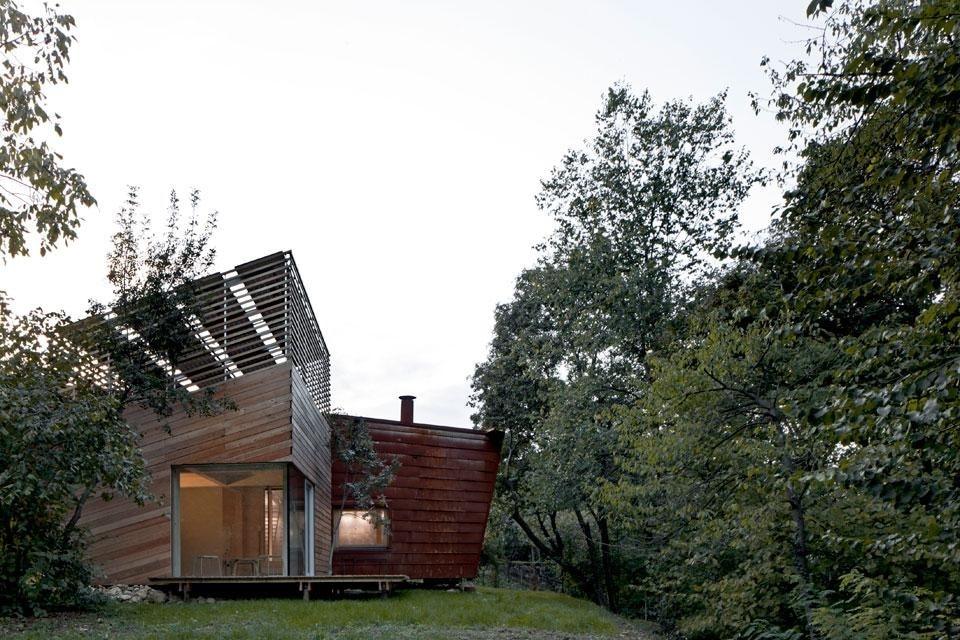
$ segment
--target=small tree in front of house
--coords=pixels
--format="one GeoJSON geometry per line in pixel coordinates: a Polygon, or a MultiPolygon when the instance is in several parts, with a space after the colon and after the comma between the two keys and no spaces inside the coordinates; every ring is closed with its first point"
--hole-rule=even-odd
{"type": "Polygon", "coordinates": [[[333,555],[345,508],[349,506],[363,513],[363,517],[376,527],[389,528],[389,522],[383,512],[387,504],[384,492],[394,478],[399,462],[395,459],[388,462],[378,454],[364,417],[331,416],[329,420],[331,428],[331,451],[334,459],[343,465],[344,477],[341,486],[341,499],[333,522],[329,561],[332,568],[333,555]]]}
{"type": "Polygon", "coordinates": [[[0,293],[0,614],[38,615],[51,608],[72,608],[85,604],[92,575],[84,557],[85,542],[80,520],[84,505],[96,495],[109,500],[115,493],[142,503],[150,497],[138,433],[124,420],[124,409],[135,404],[151,409],[161,418],[181,407],[188,411],[216,412],[230,406],[228,402],[215,402],[202,392],[191,394],[171,378],[178,359],[196,338],[190,322],[192,302],[189,283],[211,267],[213,254],[208,241],[216,225],[213,215],[202,226],[197,219],[198,194],[191,195],[192,215],[184,222],[175,193],[171,198],[166,228],[159,238],[152,233],[133,192],[118,216],[119,226],[108,261],[108,278],[116,290],[110,305],[93,305],[89,319],[74,323],[63,314],[38,310],[17,317],[0,293]]]}
{"type": "Polygon", "coordinates": [[[83,557],[83,532],[77,527],[82,503],[96,491],[116,491],[141,502],[147,498],[144,464],[136,434],[122,417],[123,406],[117,397],[87,377],[76,375],[79,368],[96,366],[89,354],[62,336],[69,323],[64,315],[36,311],[17,317],[0,303],[0,464],[0,614],[41,614],[47,609],[81,606],[91,575],[83,557]]]}
{"type": "Polygon", "coordinates": [[[113,248],[108,255],[108,279],[113,289],[113,300],[108,304],[91,301],[88,324],[83,327],[82,337],[93,351],[107,358],[115,376],[116,392],[124,404],[136,404],[161,416],[168,416],[178,406],[192,413],[211,414],[230,407],[229,403],[214,403],[211,389],[192,394],[178,382],[180,359],[196,344],[196,335],[200,328],[196,282],[212,270],[216,252],[210,241],[216,226],[216,212],[200,213],[200,193],[195,189],[190,192],[190,213],[183,212],[177,192],[171,190],[164,229],[158,233],[153,230],[150,216],[141,210],[138,187],[130,187],[126,202],[117,215],[118,229],[112,239],[113,248]]]}

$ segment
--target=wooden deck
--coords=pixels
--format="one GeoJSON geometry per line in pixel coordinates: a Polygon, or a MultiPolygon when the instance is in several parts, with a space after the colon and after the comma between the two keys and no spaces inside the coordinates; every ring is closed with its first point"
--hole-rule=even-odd
{"type": "Polygon", "coordinates": [[[175,592],[185,599],[189,599],[192,594],[214,593],[225,594],[236,597],[256,597],[266,595],[280,595],[296,587],[305,601],[309,601],[313,592],[323,595],[334,596],[363,593],[378,594],[385,597],[398,586],[409,580],[407,575],[326,575],[324,576],[270,576],[196,577],[192,576],[176,577],[163,576],[150,578],[151,586],[170,592],[175,592]]]}

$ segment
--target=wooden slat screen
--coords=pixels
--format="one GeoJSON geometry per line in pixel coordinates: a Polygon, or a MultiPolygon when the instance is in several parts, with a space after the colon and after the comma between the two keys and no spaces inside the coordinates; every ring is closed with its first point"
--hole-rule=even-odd
{"type": "Polygon", "coordinates": [[[192,319],[193,341],[177,364],[176,380],[191,390],[203,388],[290,361],[306,383],[311,399],[322,413],[330,410],[330,361],[329,354],[292,255],[288,252],[279,252],[238,266],[226,272],[210,275],[196,281],[197,313],[192,319]]]}

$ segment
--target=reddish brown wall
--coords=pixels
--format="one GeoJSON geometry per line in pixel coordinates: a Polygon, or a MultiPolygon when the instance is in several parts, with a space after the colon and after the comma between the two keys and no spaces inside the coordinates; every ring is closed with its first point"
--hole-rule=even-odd
{"type": "MultiPolygon", "coordinates": [[[[386,549],[341,549],[334,552],[334,574],[401,574],[417,579],[448,579],[471,578],[476,576],[499,459],[499,440],[496,436],[469,430],[423,425],[403,425],[397,422],[365,419],[379,454],[389,459],[395,457],[401,465],[394,480],[386,492],[391,529],[389,545],[386,549]]],[[[332,505],[340,505],[343,468],[336,461],[333,466],[332,505]]]]}
{"type": "Polygon", "coordinates": [[[169,434],[153,414],[140,409],[129,411],[128,418],[141,432],[143,450],[151,477],[151,492],[161,500],[139,507],[129,499],[117,498],[108,502],[92,498],[86,507],[81,521],[91,532],[90,558],[103,574],[99,580],[104,583],[146,583],[149,577],[171,575],[171,465],[207,463],[278,462],[292,460],[291,415],[292,394],[290,364],[265,369],[221,384],[216,394],[231,398],[239,409],[208,417],[192,416],[178,412],[165,421],[171,430],[169,434]]]}

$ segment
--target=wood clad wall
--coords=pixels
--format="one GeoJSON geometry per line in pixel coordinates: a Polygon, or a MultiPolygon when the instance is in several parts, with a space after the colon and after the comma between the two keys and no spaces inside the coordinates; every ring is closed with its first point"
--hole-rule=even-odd
{"type": "MultiPolygon", "coordinates": [[[[339,549],[334,554],[334,574],[401,574],[417,579],[470,579],[476,576],[499,460],[499,437],[475,431],[423,425],[403,425],[397,422],[365,419],[379,455],[389,459],[395,457],[401,465],[392,483],[386,491],[391,529],[389,545],[386,549],[339,549]]],[[[333,505],[340,505],[343,467],[334,461],[332,495],[333,505]]]]}
{"type": "Polygon", "coordinates": [[[313,403],[309,388],[295,369],[292,376],[292,423],[293,429],[292,458],[294,463],[314,485],[314,527],[315,567],[317,576],[330,573],[331,515],[331,478],[330,431],[327,422],[313,403]]]}
{"type": "Polygon", "coordinates": [[[151,491],[159,500],[139,506],[124,497],[108,501],[93,499],[87,504],[81,522],[91,533],[90,558],[103,574],[100,578],[101,583],[146,583],[149,577],[171,575],[171,465],[210,463],[277,462],[292,460],[291,407],[292,403],[291,366],[288,362],[222,383],[217,387],[217,396],[231,398],[238,408],[216,416],[188,416],[181,411],[161,422],[149,411],[138,409],[129,411],[128,419],[141,433],[143,451],[151,478],[151,491]],[[169,425],[170,433],[165,430],[164,424],[169,425]]]}

